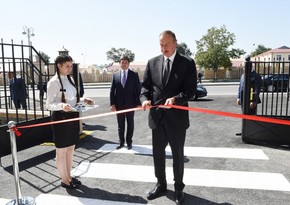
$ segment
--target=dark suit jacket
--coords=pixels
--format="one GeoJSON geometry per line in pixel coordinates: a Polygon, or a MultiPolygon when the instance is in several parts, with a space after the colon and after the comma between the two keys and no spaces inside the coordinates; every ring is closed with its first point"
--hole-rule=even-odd
{"type": "MultiPolygon", "coordinates": [[[[251,74],[251,83],[250,88],[253,89],[250,98],[250,102],[253,102],[257,104],[261,103],[260,97],[259,97],[261,86],[261,78],[259,74],[258,74],[254,71],[252,71],[251,74]]],[[[243,101],[244,83],[244,75],[243,73],[240,79],[240,82],[238,92],[238,99],[240,99],[242,106],[243,101]]]]}
{"type": "Polygon", "coordinates": [[[11,79],[9,84],[11,99],[14,100],[21,100],[26,98],[27,94],[26,86],[24,80],[21,78],[14,78],[12,79],[11,79]]]}
{"type": "MultiPolygon", "coordinates": [[[[192,98],[196,90],[197,82],[197,75],[196,68],[194,60],[188,57],[181,55],[177,52],[173,62],[169,78],[165,86],[162,82],[162,73],[164,61],[164,56],[162,55],[153,58],[148,61],[146,68],[142,85],[141,94],[141,101],[150,100],[152,105],[160,105],[164,104],[167,98],[175,97],[175,105],[188,106],[188,100],[192,98]]],[[[161,123],[165,123],[169,126],[175,129],[187,129],[189,126],[189,120],[188,111],[175,109],[152,108],[149,112],[149,126],[152,130],[161,123]]]]}
{"type": "Polygon", "coordinates": [[[121,72],[116,73],[113,75],[113,79],[111,84],[110,95],[110,105],[115,105],[117,110],[132,108],[136,107],[140,105],[141,105],[140,98],[140,93],[141,87],[139,78],[138,74],[133,71],[129,69],[128,68],[128,73],[126,83],[124,89],[121,83],[121,72]]]}

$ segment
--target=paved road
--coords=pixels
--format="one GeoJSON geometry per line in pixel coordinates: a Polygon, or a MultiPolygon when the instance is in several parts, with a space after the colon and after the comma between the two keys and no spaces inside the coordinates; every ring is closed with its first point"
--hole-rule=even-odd
{"type": "MultiPolygon", "coordinates": [[[[151,148],[151,132],[147,125],[147,111],[137,111],[135,115],[135,131],[133,140],[133,148],[130,152],[125,148],[117,152],[115,148],[118,141],[116,119],[114,115],[84,120],[86,124],[84,131],[87,135],[77,147],[74,159],[74,174],[80,177],[84,185],[78,190],[66,190],[60,187],[60,180],[55,166],[54,151],[54,146],[41,145],[22,151],[18,153],[22,191],[23,196],[32,196],[36,198],[37,204],[83,204],[87,205],[96,204],[106,205],[117,204],[149,204],[164,205],[173,204],[172,163],[170,149],[167,156],[168,191],[166,195],[153,201],[147,201],[146,194],[155,184],[151,148]]],[[[290,165],[289,161],[290,155],[289,148],[262,146],[243,143],[240,137],[236,137],[235,133],[241,129],[241,120],[220,116],[210,115],[202,113],[190,113],[191,126],[188,130],[186,139],[185,188],[186,197],[184,205],[203,204],[245,205],[260,204],[266,205],[275,204],[284,205],[289,204],[290,190],[290,165]]],[[[11,156],[2,157],[2,167],[0,173],[0,204],[4,204],[8,201],[15,198],[15,190],[11,156]]],[[[240,109],[235,103],[235,95],[213,95],[197,101],[190,102],[190,106],[239,113],[240,109]]],[[[102,113],[109,112],[109,97],[93,97],[100,107],[88,111],[83,115],[96,115],[102,113]]]]}
{"type": "MultiPolygon", "coordinates": [[[[238,84],[236,83],[204,83],[204,85],[206,88],[208,92],[208,96],[237,96],[238,84]]],[[[99,86],[86,86],[85,96],[92,97],[105,97],[109,96],[109,84],[105,84],[107,85],[99,86]]]]}

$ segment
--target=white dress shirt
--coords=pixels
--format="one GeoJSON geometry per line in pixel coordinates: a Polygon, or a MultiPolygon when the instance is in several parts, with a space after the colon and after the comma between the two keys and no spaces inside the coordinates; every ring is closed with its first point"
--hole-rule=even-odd
{"type": "Polygon", "coordinates": [[[124,70],[121,69],[121,80],[123,76],[125,74],[127,80],[128,75],[128,71],[129,67],[128,69],[124,70]]]}
{"type": "MultiPolygon", "coordinates": [[[[47,85],[47,93],[46,108],[49,110],[54,111],[63,110],[64,103],[61,100],[62,96],[61,85],[57,74],[55,74],[49,81],[47,85]]],[[[77,101],[77,96],[76,98],[77,91],[75,87],[70,83],[67,77],[67,76],[60,75],[61,80],[63,85],[65,99],[67,104],[69,104],[73,107],[76,105],[77,101]]],[[[73,80],[72,77],[71,80],[73,80]]]]}
{"type": "Polygon", "coordinates": [[[176,55],[176,49],[175,51],[172,56],[171,56],[168,58],[165,56],[164,57],[164,64],[163,62],[164,66],[165,67],[167,59],[171,59],[170,60],[170,69],[169,70],[171,71],[172,66],[174,59],[176,55]]]}

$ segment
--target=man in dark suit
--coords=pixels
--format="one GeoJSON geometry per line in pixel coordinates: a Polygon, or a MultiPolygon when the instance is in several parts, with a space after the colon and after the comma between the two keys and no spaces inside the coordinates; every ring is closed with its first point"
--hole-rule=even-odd
{"type": "MultiPolygon", "coordinates": [[[[250,76],[251,77],[250,82],[250,98],[249,113],[246,114],[252,115],[256,115],[257,113],[257,106],[260,102],[261,104],[260,96],[259,98],[261,87],[261,77],[258,73],[257,74],[253,68],[252,68],[250,76]]],[[[243,113],[244,115],[243,106],[243,100],[244,90],[245,78],[245,74],[242,74],[240,80],[239,88],[238,91],[237,104],[240,105],[243,113]]],[[[240,132],[235,134],[238,136],[242,135],[242,133],[240,132]]]]}
{"type": "Polygon", "coordinates": [[[15,77],[13,72],[9,72],[8,74],[9,80],[9,86],[11,99],[13,100],[14,104],[16,109],[20,109],[22,104],[22,108],[25,109],[27,108],[26,100],[27,96],[26,84],[22,78],[15,77]]]}
{"type": "MultiPolygon", "coordinates": [[[[141,87],[139,78],[138,74],[133,71],[129,69],[130,59],[126,56],[122,56],[119,63],[120,65],[120,72],[114,74],[111,86],[110,93],[110,99],[111,111],[115,111],[132,108],[136,107],[141,105],[140,98],[140,93],[141,87]]],[[[119,141],[120,143],[117,149],[124,147],[125,140],[126,140],[127,148],[130,149],[132,148],[132,140],[134,129],[134,112],[128,112],[126,113],[117,114],[118,129],[119,141]],[[125,118],[127,122],[127,128],[126,139],[124,138],[125,132],[125,118]]]]}
{"type": "MultiPolygon", "coordinates": [[[[188,102],[194,95],[197,85],[197,74],[194,60],[180,54],[176,51],[177,42],[175,34],[171,31],[167,30],[160,34],[159,39],[161,51],[164,54],[153,58],[148,61],[145,72],[141,90],[141,95],[142,107],[146,110],[146,106],[167,105],[177,105],[188,106],[188,102]]],[[[175,194],[175,200],[176,204],[181,204],[184,199],[184,195],[183,190],[185,186],[183,182],[184,166],[184,146],[186,134],[186,130],[189,126],[189,117],[188,111],[171,108],[169,109],[158,107],[154,107],[149,110],[149,126],[152,130],[153,158],[155,171],[155,175],[157,179],[157,183],[153,190],[148,193],[147,198],[149,200],[155,199],[165,193],[167,189],[167,184],[165,170],[165,147],[169,144],[172,150],[175,194]]]]}

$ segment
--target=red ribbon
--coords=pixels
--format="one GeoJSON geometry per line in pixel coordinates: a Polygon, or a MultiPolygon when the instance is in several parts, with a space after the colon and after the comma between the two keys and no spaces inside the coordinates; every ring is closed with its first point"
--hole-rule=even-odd
{"type": "Polygon", "coordinates": [[[287,125],[290,125],[290,121],[289,120],[285,120],[273,118],[264,117],[252,115],[247,115],[228,112],[219,111],[215,110],[211,110],[200,108],[194,108],[185,106],[173,105],[159,105],[155,106],[146,106],[145,109],[141,107],[133,108],[117,111],[100,114],[88,116],[77,118],[62,120],[50,122],[36,124],[23,126],[18,127],[18,129],[16,127],[12,128],[12,129],[18,137],[22,134],[17,130],[20,129],[30,128],[34,127],[45,126],[54,124],[58,124],[68,122],[81,120],[86,119],[101,117],[112,115],[129,112],[141,110],[150,109],[154,107],[168,108],[172,108],[191,111],[192,112],[199,112],[208,114],[219,115],[229,117],[238,118],[257,121],[271,123],[287,125]]]}
{"type": "Polygon", "coordinates": [[[277,124],[290,125],[290,121],[289,120],[285,120],[273,118],[264,117],[252,115],[239,114],[235,113],[226,112],[214,110],[210,110],[201,108],[195,108],[182,106],[174,105],[169,105],[168,107],[185,110],[196,112],[206,113],[209,114],[220,115],[228,117],[239,118],[244,119],[257,121],[264,122],[273,123],[277,124]]]}
{"type": "Polygon", "coordinates": [[[21,136],[21,132],[18,130],[16,126],[14,126],[10,128],[16,135],[17,137],[21,136]]]}
{"type": "Polygon", "coordinates": [[[143,110],[143,108],[142,107],[138,107],[136,108],[125,109],[123,110],[117,111],[105,113],[94,115],[82,117],[69,119],[56,121],[43,123],[36,124],[23,126],[19,126],[18,129],[30,128],[34,127],[45,126],[54,124],[58,124],[68,122],[76,121],[85,119],[89,119],[93,118],[102,117],[106,116],[119,114],[122,113],[130,112],[134,111],[143,110]]]}

